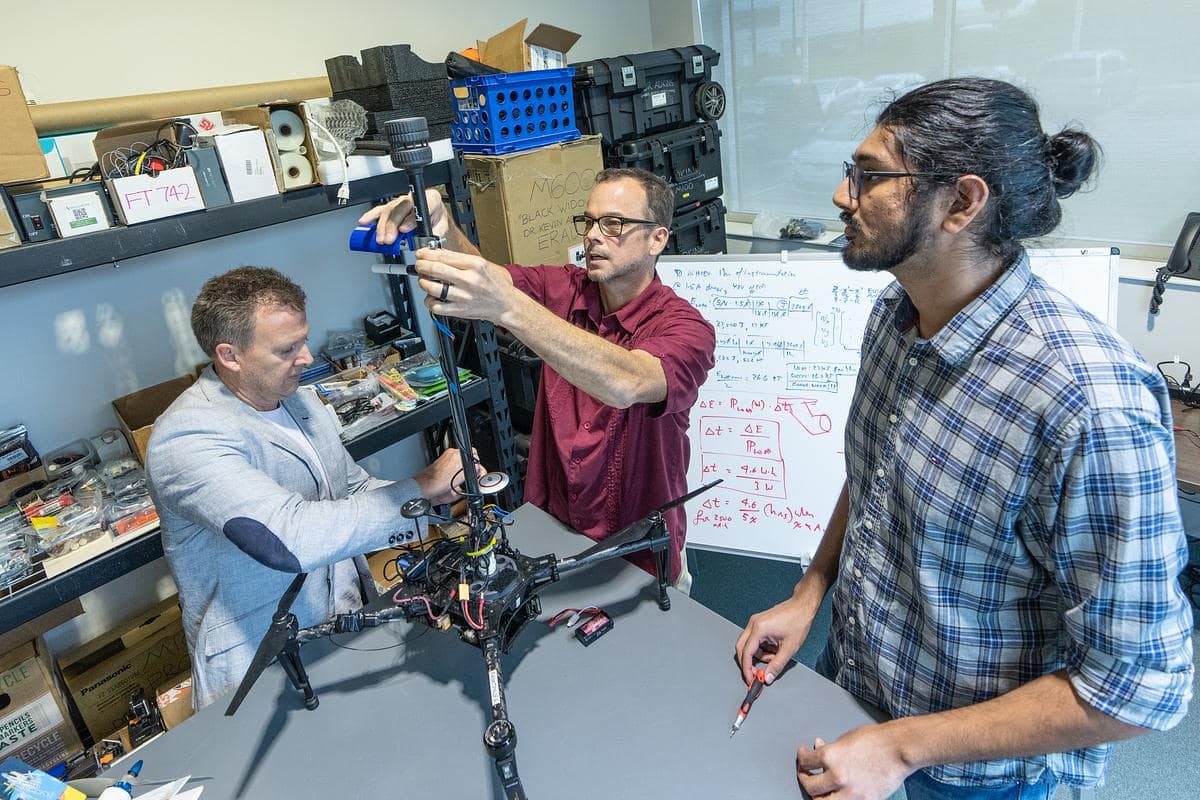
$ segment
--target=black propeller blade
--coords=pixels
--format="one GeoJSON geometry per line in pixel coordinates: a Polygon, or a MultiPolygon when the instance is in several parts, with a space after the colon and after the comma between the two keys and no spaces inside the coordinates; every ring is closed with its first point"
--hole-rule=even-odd
{"type": "Polygon", "coordinates": [[[288,622],[291,607],[298,596],[308,573],[298,573],[281,598],[268,630],[258,647],[253,659],[235,693],[224,715],[232,717],[260,675],[282,650],[289,637],[288,622]]]}
{"type": "Polygon", "coordinates": [[[654,523],[653,519],[656,514],[660,515],[686,502],[722,482],[722,479],[717,479],[667,503],[655,511],[630,524],[618,532],[602,540],[586,550],[576,555],[574,559],[581,560],[597,552],[633,542],[645,536],[650,530],[654,523]]]}

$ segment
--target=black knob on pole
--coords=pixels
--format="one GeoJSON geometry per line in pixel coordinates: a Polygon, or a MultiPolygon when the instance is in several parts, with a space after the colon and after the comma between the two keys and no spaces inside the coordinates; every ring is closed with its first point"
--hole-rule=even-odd
{"type": "Polygon", "coordinates": [[[433,159],[429,141],[428,127],[424,116],[389,120],[384,124],[390,147],[390,154],[393,165],[402,170],[420,169],[431,164],[433,159]]]}

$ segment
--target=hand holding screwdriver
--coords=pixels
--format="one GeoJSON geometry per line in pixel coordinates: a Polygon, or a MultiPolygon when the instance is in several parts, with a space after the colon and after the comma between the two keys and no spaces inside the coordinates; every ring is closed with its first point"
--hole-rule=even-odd
{"type": "Polygon", "coordinates": [[[759,667],[754,670],[754,679],[749,688],[746,696],[738,711],[732,726],[730,734],[730,739],[738,731],[748,714],[753,703],[759,696],[765,684],[765,671],[759,667]]]}

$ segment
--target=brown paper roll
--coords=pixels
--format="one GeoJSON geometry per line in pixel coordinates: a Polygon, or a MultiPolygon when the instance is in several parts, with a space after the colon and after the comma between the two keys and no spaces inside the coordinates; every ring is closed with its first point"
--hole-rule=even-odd
{"type": "Polygon", "coordinates": [[[30,113],[39,136],[50,136],[94,130],[133,121],[171,117],[214,111],[281,100],[302,100],[327,97],[332,93],[328,77],[319,77],[178,91],[29,106],[30,113]]]}

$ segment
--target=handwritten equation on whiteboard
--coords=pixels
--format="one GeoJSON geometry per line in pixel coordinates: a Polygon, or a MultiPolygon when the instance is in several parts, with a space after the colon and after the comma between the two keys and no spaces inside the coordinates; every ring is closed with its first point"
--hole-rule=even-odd
{"type": "Polygon", "coordinates": [[[694,486],[720,477],[724,482],[689,505],[688,543],[803,558],[813,555],[844,480],[843,448],[845,419],[859,367],[862,334],[875,301],[891,277],[851,273],[838,260],[835,264],[768,261],[665,263],[659,267],[666,280],[713,324],[717,337],[716,363],[692,412],[690,434],[693,450],[688,483],[694,486]]]}

